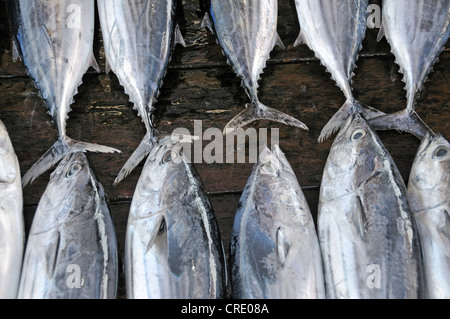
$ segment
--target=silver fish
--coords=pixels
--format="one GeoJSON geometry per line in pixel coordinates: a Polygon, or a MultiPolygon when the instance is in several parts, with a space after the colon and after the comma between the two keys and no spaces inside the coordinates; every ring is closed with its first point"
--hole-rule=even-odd
{"type": "Polygon", "coordinates": [[[346,123],[337,136],[332,146],[325,166],[320,190],[318,216],[318,234],[323,256],[327,294],[327,298],[374,299],[388,299],[419,298],[422,279],[420,249],[415,221],[408,203],[406,186],[394,162],[377,135],[369,126],[361,115],[355,115],[346,123]]]}
{"type": "Polygon", "coordinates": [[[314,299],[325,298],[325,288],[323,274],[321,253],[314,223],[309,207],[295,174],[285,156],[276,144],[272,153],[267,147],[262,151],[258,161],[255,165],[244,189],[235,218],[232,232],[230,253],[231,261],[231,283],[233,298],[308,299],[314,299]]]}
{"type": "Polygon", "coordinates": [[[391,51],[395,57],[396,61],[400,68],[399,72],[404,75],[403,80],[406,84],[405,89],[407,93],[407,105],[405,109],[399,112],[370,120],[371,127],[377,130],[388,130],[393,129],[408,132],[421,139],[431,130],[424,122],[415,111],[416,101],[419,93],[423,88],[427,78],[449,38],[450,32],[450,0],[417,0],[413,1],[403,0],[384,0],[382,4],[382,25],[379,36],[380,40],[384,35],[391,46],[391,51]]]}
{"type": "Polygon", "coordinates": [[[246,109],[233,118],[224,128],[225,134],[257,120],[271,120],[303,129],[308,130],[305,124],[286,114],[263,105],[258,98],[258,80],[275,45],[284,46],[277,32],[277,24],[278,4],[277,0],[209,0],[204,2],[207,10],[202,26],[208,26],[210,30],[216,34],[218,42],[234,72],[242,79],[242,85],[252,103],[246,105],[246,109]]]}
{"type": "Polygon", "coordinates": [[[71,110],[70,106],[85,73],[91,65],[99,72],[93,53],[93,47],[95,16],[94,0],[38,0],[34,1],[22,0],[8,0],[8,10],[10,18],[14,46],[15,58],[20,56],[29,74],[41,95],[58,130],[58,140],[31,168],[22,178],[23,185],[30,183],[41,174],[49,169],[69,153],[84,151],[111,153],[120,151],[109,147],[76,141],[66,136],[66,121],[71,110]]]}
{"type": "Polygon", "coordinates": [[[154,142],[154,126],[152,115],[162,82],[175,45],[179,43],[185,45],[177,21],[178,0],[159,1],[151,0],[97,0],[107,63],[107,73],[111,69],[116,75],[142,119],[146,127],[147,133],[140,145],[132,155],[117,176],[115,185],[123,179],[137,166],[150,151],[154,142]]]}
{"type": "Polygon", "coordinates": [[[25,235],[23,211],[23,199],[21,183],[21,177],[19,163],[6,128],[0,120],[0,254],[1,258],[0,269],[0,299],[16,299],[19,283],[25,239],[25,235]]]}
{"type": "Polygon", "coordinates": [[[18,298],[23,299],[113,299],[117,297],[118,268],[117,242],[114,227],[107,200],[102,186],[96,179],[84,153],[72,153],[63,158],[55,170],[51,175],[50,180],[37,208],[32,223],[25,251],[18,298]]]}
{"type": "Polygon", "coordinates": [[[337,85],[342,91],[346,99],[345,103],[324,127],[319,137],[319,142],[323,141],[340,129],[346,122],[347,118],[352,115],[362,113],[367,119],[385,114],[356,100],[353,95],[351,86],[358,55],[362,47],[362,43],[365,37],[367,27],[368,7],[369,0],[294,0],[301,31],[294,45],[295,46],[305,43],[326,68],[337,85]]]}
{"type": "Polygon", "coordinates": [[[153,148],[147,159],[135,190],[130,209],[127,227],[125,250],[125,272],[127,299],[211,299],[223,297],[226,284],[226,272],[224,252],[218,227],[212,207],[199,177],[194,168],[180,152],[181,148],[177,147],[177,143],[173,143],[170,136],[160,140],[153,148]]]}
{"type": "Polygon", "coordinates": [[[450,299],[450,293],[450,169],[450,143],[440,134],[435,135],[427,134],[420,146],[412,166],[408,183],[408,198],[417,223],[423,257],[425,289],[424,297],[435,299],[450,299]]]}

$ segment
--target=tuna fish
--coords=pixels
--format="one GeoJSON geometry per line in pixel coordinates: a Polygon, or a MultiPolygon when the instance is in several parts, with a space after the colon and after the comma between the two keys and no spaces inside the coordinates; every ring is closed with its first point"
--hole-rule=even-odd
{"type": "Polygon", "coordinates": [[[107,200],[102,186],[96,179],[84,153],[72,153],[63,158],[51,176],[34,216],[29,234],[25,252],[18,296],[21,299],[99,299],[116,298],[117,291],[118,273],[117,241],[114,227],[107,200]]]}
{"type": "Polygon", "coordinates": [[[331,148],[324,171],[320,191],[318,215],[318,232],[324,264],[325,280],[328,298],[371,299],[401,299],[421,297],[420,291],[422,283],[420,249],[415,221],[408,203],[406,186],[394,162],[377,135],[368,125],[362,116],[358,114],[349,119],[338,134],[331,148]]]}
{"type": "Polygon", "coordinates": [[[140,145],[132,155],[117,176],[115,184],[119,183],[125,177],[147,156],[155,142],[154,125],[152,115],[162,82],[174,47],[178,43],[185,44],[177,22],[177,12],[180,8],[179,0],[160,1],[148,0],[133,1],[127,0],[98,0],[98,5],[107,65],[107,73],[110,69],[115,73],[138,113],[142,117],[147,133],[140,145]]]}
{"type": "Polygon", "coordinates": [[[363,114],[367,119],[385,114],[356,100],[353,95],[351,87],[357,60],[366,32],[369,0],[294,0],[301,30],[294,46],[304,43],[312,50],[324,66],[345,96],[346,102],[324,127],[319,137],[319,142],[323,141],[339,130],[349,117],[354,114],[363,114]]]}
{"type": "Polygon", "coordinates": [[[321,253],[314,222],[307,202],[289,162],[276,144],[272,153],[267,147],[261,153],[258,162],[254,167],[245,187],[236,213],[232,232],[230,253],[231,259],[231,282],[233,298],[254,299],[252,298],[289,299],[325,298],[325,290],[323,274],[321,253]]]}
{"type": "Polygon", "coordinates": [[[450,144],[441,134],[435,135],[427,134],[420,146],[411,169],[408,185],[409,201],[417,222],[422,251],[424,268],[424,297],[435,299],[450,299],[450,293],[450,169],[450,144]]]}
{"type": "Polygon", "coordinates": [[[206,0],[204,4],[207,11],[203,22],[203,26],[208,26],[210,30],[216,34],[217,40],[234,72],[241,78],[243,86],[251,102],[246,105],[246,109],[233,118],[224,128],[225,134],[257,120],[271,120],[303,129],[308,130],[305,124],[286,114],[266,106],[258,100],[258,80],[275,45],[284,46],[277,32],[277,24],[278,4],[277,0],[206,0]]]}
{"type": "Polygon", "coordinates": [[[396,61],[400,68],[399,72],[404,75],[403,80],[406,84],[405,89],[407,93],[407,106],[402,111],[370,120],[371,127],[377,130],[388,130],[393,129],[408,132],[421,139],[431,130],[424,122],[415,111],[416,102],[419,93],[423,88],[427,78],[449,38],[450,32],[450,0],[419,0],[415,1],[401,0],[384,0],[382,10],[382,26],[379,37],[386,36],[396,61]]]}
{"type": "Polygon", "coordinates": [[[67,114],[71,111],[70,106],[85,73],[91,66],[98,70],[93,53],[93,48],[95,13],[94,0],[63,0],[59,1],[47,0],[28,1],[24,0],[8,0],[8,4],[14,45],[15,59],[20,56],[29,74],[43,99],[58,130],[58,140],[31,168],[22,178],[23,185],[26,185],[53,166],[69,153],[90,151],[110,153],[119,151],[109,147],[76,141],[66,136],[66,126],[67,114]]]}
{"type": "Polygon", "coordinates": [[[16,298],[18,289],[21,269],[25,238],[23,211],[23,205],[21,181],[20,167],[6,128],[0,120],[0,254],[1,258],[0,269],[0,299],[12,299],[16,298]]]}
{"type": "Polygon", "coordinates": [[[194,168],[187,160],[180,150],[169,136],[160,140],[153,148],[147,159],[135,190],[130,209],[126,233],[125,254],[125,272],[127,299],[211,299],[223,297],[226,284],[226,272],[224,252],[218,227],[212,207],[199,177],[194,168]]]}

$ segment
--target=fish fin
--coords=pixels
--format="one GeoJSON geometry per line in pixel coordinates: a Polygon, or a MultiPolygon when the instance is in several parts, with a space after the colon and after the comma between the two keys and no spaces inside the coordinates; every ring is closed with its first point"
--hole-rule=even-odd
{"type": "Polygon", "coordinates": [[[278,258],[282,266],[284,266],[286,262],[287,256],[289,252],[291,244],[288,240],[280,227],[277,231],[276,237],[277,245],[277,252],[278,258]]]}
{"type": "Polygon", "coordinates": [[[357,206],[358,206],[354,213],[353,218],[353,223],[356,229],[359,236],[363,241],[365,237],[365,235],[366,215],[363,203],[361,198],[359,195],[356,197],[357,201],[357,206]]]}
{"type": "Polygon", "coordinates": [[[150,235],[150,237],[146,247],[146,253],[148,253],[154,245],[158,235],[166,234],[167,233],[167,229],[166,220],[164,216],[165,215],[160,215],[157,220],[155,224],[158,226],[153,229],[153,230],[150,235]]]}
{"type": "Polygon", "coordinates": [[[89,66],[95,69],[96,72],[99,73],[101,72],[101,70],[93,53],[92,54],[91,61],[89,66]]]}
{"type": "Polygon", "coordinates": [[[117,176],[113,183],[114,186],[117,186],[122,180],[126,178],[135,167],[149,154],[154,144],[154,139],[149,132],[143,139],[140,144],[129,158],[120,171],[117,176]]]}
{"type": "Polygon", "coordinates": [[[231,120],[227,124],[224,129],[224,134],[232,133],[234,131],[239,128],[241,128],[250,123],[254,121],[261,120],[268,120],[278,122],[286,125],[291,126],[297,127],[307,131],[309,130],[306,125],[295,118],[282,112],[266,106],[258,102],[254,102],[250,104],[247,104],[246,109],[237,115],[231,120]]]}
{"type": "Polygon", "coordinates": [[[179,25],[177,24],[175,27],[175,44],[179,43],[180,44],[184,47],[186,47],[186,44],[183,36],[180,29],[179,25]]]}
{"type": "Polygon", "coordinates": [[[334,115],[323,128],[319,137],[318,142],[321,143],[325,140],[336,133],[345,124],[347,120],[351,115],[358,114],[363,114],[366,119],[369,119],[381,116],[386,114],[372,107],[355,100],[347,100],[344,104],[334,115]]]}
{"type": "Polygon", "coordinates": [[[385,130],[397,130],[397,131],[410,133],[412,134],[421,140],[425,137],[427,133],[434,135],[432,131],[419,116],[414,110],[408,109],[404,109],[404,110],[394,113],[373,118],[368,120],[368,122],[372,129],[380,131],[385,130]]]}
{"type": "Polygon", "coordinates": [[[59,162],[64,157],[69,154],[79,152],[87,152],[110,153],[120,153],[119,150],[109,147],[101,145],[77,141],[69,138],[70,137],[66,137],[62,140],[57,140],[54,144],[28,171],[22,178],[22,186],[24,187],[29,184],[30,184],[39,176],[47,171],[59,162]]]}
{"type": "Polygon", "coordinates": [[[382,23],[378,33],[377,36],[377,42],[379,42],[383,39],[382,38],[386,36],[384,26],[384,24],[382,23]]]}
{"type": "Polygon", "coordinates": [[[274,40],[274,48],[277,45],[284,50],[285,48],[285,46],[280,37],[278,33],[277,32],[274,40]]]}
{"type": "Polygon", "coordinates": [[[16,43],[13,39],[12,44],[12,58],[14,63],[16,63],[20,58],[20,56],[18,48],[16,43]]]}
{"type": "Polygon", "coordinates": [[[450,238],[450,213],[446,210],[442,213],[446,214],[444,215],[445,219],[445,226],[443,228],[443,233],[447,236],[445,237],[450,238]]]}
{"type": "Polygon", "coordinates": [[[105,59],[105,70],[106,74],[109,74],[111,70],[111,65],[107,57],[105,59]]]}
{"type": "Polygon", "coordinates": [[[302,44],[307,44],[305,45],[309,46],[308,40],[307,40],[306,36],[305,36],[303,31],[301,30],[293,46],[296,47],[302,44]]]}
{"type": "Polygon", "coordinates": [[[58,230],[55,239],[54,237],[50,245],[46,247],[45,256],[47,273],[49,277],[53,277],[54,272],[56,268],[57,260],[58,253],[60,244],[60,233],[58,230]]]}
{"type": "Polygon", "coordinates": [[[211,21],[210,15],[206,12],[201,22],[200,28],[208,28],[213,34],[214,32],[211,21]]]}

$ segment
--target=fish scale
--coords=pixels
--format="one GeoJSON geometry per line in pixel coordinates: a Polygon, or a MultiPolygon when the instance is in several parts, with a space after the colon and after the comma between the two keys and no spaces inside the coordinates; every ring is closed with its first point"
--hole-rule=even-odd
{"type": "Polygon", "coordinates": [[[395,62],[399,67],[399,71],[403,76],[407,100],[406,108],[398,112],[369,120],[371,125],[375,130],[396,130],[408,132],[422,140],[427,133],[433,133],[431,130],[415,111],[416,102],[419,92],[422,91],[432,69],[447,42],[450,35],[450,0],[435,0],[401,1],[384,0],[382,4],[382,15],[383,21],[378,37],[379,41],[384,35],[390,45],[391,51],[395,58],[395,62]]]}
{"type": "Polygon", "coordinates": [[[272,152],[266,147],[261,153],[244,188],[235,217],[232,231],[230,248],[232,297],[248,299],[272,298],[279,299],[318,299],[325,298],[325,291],[321,253],[314,223],[307,203],[300,186],[291,167],[282,152],[276,144],[272,152]]]}
{"type": "Polygon", "coordinates": [[[19,299],[113,299],[117,298],[118,272],[118,252],[116,234],[107,199],[102,186],[97,180],[87,160],[86,156],[82,153],[72,153],[63,158],[51,176],[48,184],[40,200],[32,222],[23,259],[23,263],[18,296],[19,299]]]}
{"type": "Polygon", "coordinates": [[[424,297],[434,299],[450,299],[450,202],[449,198],[450,190],[450,142],[441,134],[427,134],[418,149],[412,165],[408,182],[408,198],[418,226],[419,236],[422,250],[424,267],[424,297]]]}
{"type": "Polygon", "coordinates": [[[177,21],[177,12],[180,0],[161,1],[145,0],[134,1],[118,0],[98,0],[98,5],[107,65],[107,73],[110,69],[115,73],[129,98],[145,125],[147,133],[141,143],[122,168],[113,184],[117,184],[123,179],[147,156],[155,142],[155,129],[152,117],[160,88],[163,84],[163,79],[166,74],[173,50],[177,43],[185,45],[177,21]]]}
{"type": "Polygon", "coordinates": [[[201,26],[206,26],[216,35],[216,39],[227,59],[227,63],[232,66],[232,70],[241,78],[241,84],[251,101],[246,105],[246,109],[229,121],[223,130],[225,135],[254,121],[261,120],[267,120],[274,121],[306,130],[308,130],[307,126],[294,117],[266,106],[259,101],[258,94],[258,82],[272,51],[276,45],[285,48],[277,32],[277,24],[278,2],[274,0],[265,1],[253,0],[204,0],[204,6],[207,10],[201,26]]]}
{"type": "Polygon", "coordinates": [[[394,162],[377,135],[369,126],[363,116],[358,114],[351,117],[339,132],[331,148],[325,167],[320,189],[318,215],[318,232],[324,264],[325,279],[328,298],[365,299],[389,299],[418,298],[422,296],[422,262],[416,223],[407,199],[407,191],[402,178],[394,162]]]}
{"type": "Polygon", "coordinates": [[[2,121],[0,121],[0,256],[2,256],[2,261],[0,265],[0,299],[16,299],[19,284],[22,259],[25,243],[25,232],[23,210],[23,198],[21,182],[20,166],[6,128],[2,121]]]}
{"type": "Polygon", "coordinates": [[[321,63],[331,75],[336,84],[342,91],[346,99],[345,103],[323,128],[319,137],[319,142],[323,141],[340,129],[346,122],[347,118],[353,114],[364,114],[368,119],[385,114],[354,99],[351,87],[357,60],[367,28],[368,0],[295,0],[297,15],[301,30],[294,46],[304,43],[312,50],[321,63]]]}
{"type": "Polygon", "coordinates": [[[66,155],[70,153],[87,151],[109,153],[120,152],[116,149],[100,145],[76,141],[66,136],[66,122],[78,87],[82,82],[82,77],[91,66],[100,71],[94,57],[93,52],[95,9],[93,0],[73,0],[56,1],[45,0],[29,1],[23,0],[19,1],[9,0],[7,4],[13,39],[15,58],[21,57],[28,74],[32,79],[57,127],[58,139],[54,144],[28,171],[21,180],[24,186],[32,182],[36,178],[56,164],[66,155]]]}

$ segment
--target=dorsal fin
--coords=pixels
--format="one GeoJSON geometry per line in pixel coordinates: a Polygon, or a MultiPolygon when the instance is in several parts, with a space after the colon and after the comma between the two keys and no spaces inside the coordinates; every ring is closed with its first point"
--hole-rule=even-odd
{"type": "Polygon", "coordinates": [[[179,43],[180,44],[184,47],[186,47],[186,44],[183,36],[180,30],[180,28],[178,24],[175,27],[175,44],[179,43]]]}
{"type": "Polygon", "coordinates": [[[206,12],[201,22],[201,28],[205,28],[206,26],[213,34],[214,32],[211,21],[209,14],[206,12]]]}
{"type": "Polygon", "coordinates": [[[278,33],[277,32],[274,40],[274,48],[277,44],[280,48],[285,49],[285,46],[282,41],[278,33]]]}

